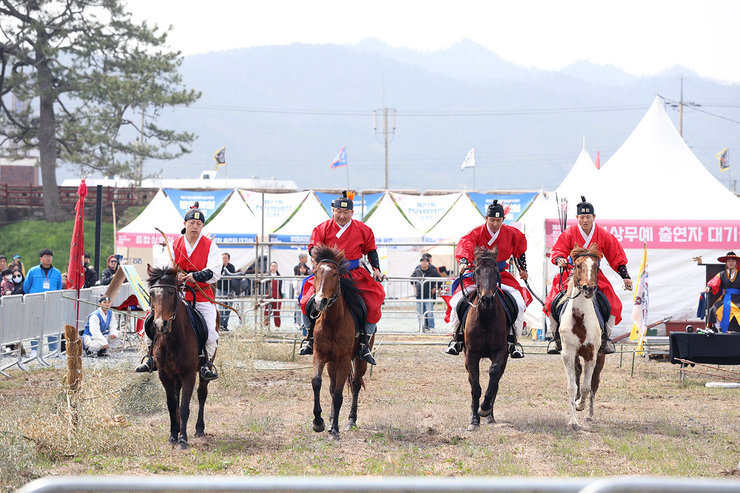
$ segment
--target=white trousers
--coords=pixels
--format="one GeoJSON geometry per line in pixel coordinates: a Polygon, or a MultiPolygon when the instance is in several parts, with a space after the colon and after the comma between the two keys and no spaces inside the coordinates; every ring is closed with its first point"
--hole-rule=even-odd
{"type": "MultiPolygon", "coordinates": [[[[218,332],[216,330],[216,318],[217,312],[214,304],[210,302],[196,302],[195,305],[196,310],[203,315],[207,327],[208,335],[205,347],[208,358],[211,359],[215,353],[219,336],[218,332]]],[[[152,341],[147,337],[147,344],[151,345],[152,341]]]]}
{"type": "MultiPolygon", "coordinates": [[[[517,317],[514,323],[514,327],[517,337],[521,336],[523,325],[524,312],[526,308],[525,302],[520,292],[516,289],[502,283],[501,288],[512,295],[517,303],[518,311],[517,317]]],[[[456,328],[459,323],[456,307],[463,297],[463,293],[466,295],[475,290],[475,285],[470,285],[465,287],[455,294],[451,299],[450,304],[452,308],[450,316],[450,324],[456,328]]]]}

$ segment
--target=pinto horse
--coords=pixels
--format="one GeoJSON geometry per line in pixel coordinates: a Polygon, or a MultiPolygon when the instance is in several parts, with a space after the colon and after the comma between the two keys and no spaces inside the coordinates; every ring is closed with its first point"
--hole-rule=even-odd
{"type": "Polygon", "coordinates": [[[495,422],[493,408],[498,390],[499,382],[505,370],[508,359],[507,336],[508,330],[506,316],[501,298],[499,270],[497,264],[498,247],[494,246],[492,250],[477,247],[475,251],[475,271],[476,293],[472,302],[465,297],[463,303],[468,302],[470,306],[464,321],[464,337],[465,367],[468,373],[471,390],[471,421],[467,431],[474,431],[479,428],[481,415],[486,417],[489,424],[495,422]],[[489,369],[489,383],[482,403],[478,409],[482,390],[479,382],[480,374],[480,361],[483,357],[492,360],[489,369]]]}
{"type": "Polygon", "coordinates": [[[602,332],[594,303],[594,297],[598,288],[599,262],[603,256],[595,244],[588,249],[576,247],[570,253],[573,263],[573,271],[566,290],[567,304],[562,314],[559,327],[562,347],[561,353],[566,373],[571,411],[568,426],[575,431],[579,428],[576,410],[581,412],[589,401],[589,414],[586,421],[592,421],[594,398],[600,382],[600,374],[604,364],[605,354],[600,350],[601,344],[602,332]]]}
{"type": "MultiPolygon", "coordinates": [[[[343,400],[343,391],[346,380],[349,384],[352,392],[352,404],[348,420],[347,431],[356,427],[358,400],[360,390],[364,385],[363,378],[367,368],[367,363],[357,355],[357,343],[354,309],[363,305],[357,289],[348,273],[348,266],[343,252],[323,245],[319,245],[313,248],[315,294],[314,303],[309,305],[309,316],[315,319],[313,361],[314,374],[311,381],[314,393],[314,409],[313,430],[320,433],[326,429],[321,415],[320,394],[323,370],[326,364],[330,380],[329,390],[332,400],[332,409],[330,419],[330,434],[333,439],[339,439],[339,414],[343,400]]],[[[374,341],[374,335],[369,342],[371,348],[374,341]]]]}
{"type": "MultiPolygon", "coordinates": [[[[188,448],[187,425],[190,412],[190,403],[199,367],[199,358],[198,343],[187,312],[186,301],[179,296],[180,289],[177,278],[177,268],[159,268],[148,265],[149,283],[153,321],[156,334],[153,345],[153,357],[158,369],[159,378],[166,392],[167,405],[170,417],[170,432],[169,443],[178,445],[182,449],[188,448]]],[[[204,407],[208,392],[208,381],[201,378],[198,388],[199,409],[195,437],[204,437],[204,407]]]]}

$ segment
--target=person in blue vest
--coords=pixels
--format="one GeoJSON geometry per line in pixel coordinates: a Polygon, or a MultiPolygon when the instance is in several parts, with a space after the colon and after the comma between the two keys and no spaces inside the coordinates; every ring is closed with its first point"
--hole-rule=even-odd
{"type": "Polygon", "coordinates": [[[117,328],[117,323],[116,316],[110,308],[111,302],[107,296],[103,295],[98,300],[99,308],[89,315],[87,323],[84,328],[83,337],[83,347],[87,355],[92,356],[105,357],[109,356],[108,351],[110,343],[120,338],[120,334],[117,328]]]}

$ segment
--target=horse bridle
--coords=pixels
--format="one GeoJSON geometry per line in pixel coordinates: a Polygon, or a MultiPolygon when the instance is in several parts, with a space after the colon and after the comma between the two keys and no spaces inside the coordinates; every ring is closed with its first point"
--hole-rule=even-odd
{"type": "Polygon", "coordinates": [[[165,321],[172,323],[176,319],[180,298],[178,294],[179,286],[172,284],[164,284],[156,283],[150,286],[150,290],[154,288],[164,288],[173,289],[175,292],[175,301],[171,318],[165,321]]]}
{"type": "MultiPolygon", "coordinates": [[[[470,267],[466,267],[459,273],[459,282],[461,289],[463,293],[463,297],[469,306],[473,307],[477,309],[480,303],[480,301],[474,304],[469,300],[464,288],[463,279],[463,274],[469,270],[470,270],[470,267]]],[[[498,291],[501,287],[501,278],[500,271],[497,271],[497,289],[494,290],[493,298],[495,299],[498,295],[498,291]]]]}
{"type": "MultiPolygon", "coordinates": [[[[590,257],[595,260],[596,260],[597,264],[597,269],[600,262],[600,258],[598,254],[589,252],[583,252],[585,253],[580,253],[573,257],[574,265],[575,267],[575,260],[576,260],[582,257],[590,257]]],[[[582,294],[582,288],[577,278],[574,278],[574,286],[579,290],[575,295],[571,297],[566,294],[566,298],[569,300],[575,299],[582,294]]],[[[561,274],[561,292],[562,290],[562,272],[561,274]]]]}
{"type": "MultiPolygon", "coordinates": [[[[341,285],[338,285],[334,293],[327,303],[323,308],[317,308],[315,303],[313,303],[312,309],[309,315],[314,320],[319,317],[320,313],[331,307],[338,298],[339,294],[341,290],[341,285]]],[[[338,270],[340,270],[340,266],[336,261],[329,259],[325,259],[318,262],[317,267],[323,263],[330,263],[337,267],[338,270]]]]}

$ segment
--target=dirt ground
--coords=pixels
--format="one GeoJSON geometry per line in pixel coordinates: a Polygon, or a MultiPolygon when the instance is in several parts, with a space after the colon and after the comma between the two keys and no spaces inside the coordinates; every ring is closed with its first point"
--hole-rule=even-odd
{"type": "MultiPolygon", "coordinates": [[[[14,379],[0,380],[0,458],[4,489],[47,475],[132,474],[315,475],[597,477],[619,475],[737,478],[740,455],[740,389],[705,388],[712,376],[695,375],[680,383],[676,365],[637,357],[632,373],[632,356],[608,355],[595,405],[595,420],[587,424],[581,412],[581,431],[569,431],[565,374],[560,357],[544,355],[544,346],[529,347],[526,359],[509,361],[494,407],[495,425],[482,424],[478,432],[466,432],[470,413],[470,390],[462,358],[442,354],[445,337],[378,337],[377,365],[366,379],[366,388],[361,394],[357,430],[344,431],[350,400],[347,390],[340,415],[341,439],[332,441],[327,433],[312,432],[311,358],[298,356],[292,361],[293,344],[256,340],[239,333],[225,333],[219,347],[220,379],[212,383],[206,409],[206,438],[193,438],[197,408],[194,399],[189,427],[190,449],[174,449],[167,444],[169,421],[157,376],[131,373],[134,354],[102,369],[86,368],[76,413],[71,413],[63,390],[63,368],[13,372],[14,379]],[[401,345],[411,340],[431,345],[401,345]]],[[[325,375],[321,398],[325,421],[329,416],[328,379],[325,375]]],[[[485,389],[487,361],[482,368],[485,389]]]]}

